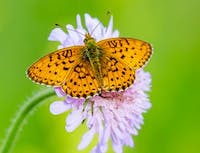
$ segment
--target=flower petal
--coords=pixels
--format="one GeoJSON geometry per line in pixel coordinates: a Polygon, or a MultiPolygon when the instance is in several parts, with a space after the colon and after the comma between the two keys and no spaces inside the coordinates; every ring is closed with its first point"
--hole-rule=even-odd
{"type": "Polygon", "coordinates": [[[82,139],[78,147],[79,150],[81,150],[88,146],[89,144],[92,140],[94,136],[95,132],[94,128],[92,128],[87,132],[86,132],[82,138],[82,139]]]}
{"type": "Polygon", "coordinates": [[[131,136],[127,134],[126,138],[124,140],[125,145],[132,147],[134,146],[134,144],[131,136]]]}
{"type": "Polygon", "coordinates": [[[62,89],[61,87],[54,87],[54,89],[58,97],[65,97],[66,95],[66,94],[62,89]]]}
{"type": "Polygon", "coordinates": [[[66,33],[62,30],[60,28],[56,28],[52,30],[52,33],[51,31],[49,38],[48,36],[48,40],[55,41],[60,41],[61,44],[63,44],[66,39],[66,33]]]}
{"type": "Polygon", "coordinates": [[[50,105],[50,112],[55,115],[61,114],[62,113],[70,109],[71,107],[71,106],[62,101],[56,101],[50,105]]]}
{"type": "Polygon", "coordinates": [[[72,111],[70,115],[69,114],[66,121],[67,125],[66,126],[66,130],[69,132],[71,132],[77,128],[82,122],[84,120],[84,116],[82,114],[82,110],[80,109],[78,110],[76,110],[72,111]]]}
{"type": "Polygon", "coordinates": [[[74,38],[69,40],[70,41],[70,45],[74,45],[72,46],[79,45],[83,45],[83,40],[81,39],[80,38],[79,34],[73,26],[69,24],[69,25],[66,26],[67,30],[68,30],[68,34],[70,38],[74,38]]]}
{"type": "Polygon", "coordinates": [[[77,29],[76,30],[81,34],[79,35],[81,40],[83,40],[85,38],[85,34],[88,32],[83,28],[81,21],[80,15],[78,15],[76,16],[77,24],[77,29]]]}
{"type": "Polygon", "coordinates": [[[112,30],[113,26],[113,16],[111,16],[110,19],[108,26],[106,30],[105,37],[107,38],[111,37],[109,36],[113,34],[112,33],[113,28],[112,30]]]}
{"type": "Polygon", "coordinates": [[[117,144],[113,143],[112,145],[113,147],[113,151],[114,149],[115,153],[123,153],[122,145],[121,144],[117,144]]]}
{"type": "Polygon", "coordinates": [[[101,142],[101,144],[106,144],[108,142],[110,135],[111,129],[109,125],[105,125],[103,134],[101,142]]]}
{"type": "Polygon", "coordinates": [[[119,32],[120,31],[116,30],[112,33],[112,37],[119,37],[119,32]]]}
{"type": "Polygon", "coordinates": [[[98,19],[94,18],[90,18],[92,17],[90,15],[86,13],[85,16],[85,22],[88,32],[91,34],[94,29],[95,26],[99,23],[98,19]]]}

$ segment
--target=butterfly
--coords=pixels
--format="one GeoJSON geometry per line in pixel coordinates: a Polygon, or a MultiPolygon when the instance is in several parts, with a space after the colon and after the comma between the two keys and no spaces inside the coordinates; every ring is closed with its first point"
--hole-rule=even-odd
{"type": "Polygon", "coordinates": [[[122,38],[124,37],[106,39],[96,42],[94,38],[88,33],[86,33],[84,41],[85,46],[74,46],[60,49],[45,56],[41,58],[29,67],[27,71],[28,77],[35,82],[46,85],[57,87],[61,87],[66,94],[72,96],[72,97],[85,98],[99,94],[103,91],[123,91],[133,84],[135,79],[135,74],[136,70],[144,66],[150,57],[152,53],[152,48],[150,44],[144,41],[139,40],[131,38],[122,38]]]}

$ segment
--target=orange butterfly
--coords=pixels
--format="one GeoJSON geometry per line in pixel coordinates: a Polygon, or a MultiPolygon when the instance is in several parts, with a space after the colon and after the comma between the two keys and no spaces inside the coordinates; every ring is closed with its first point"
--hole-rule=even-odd
{"type": "Polygon", "coordinates": [[[131,38],[111,38],[96,42],[94,38],[92,38],[90,34],[86,34],[84,40],[85,46],[75,46],[64,48],[49,54],[43,57],[37,61],[28,69],[27,73],[30,79],[38,83],[53,86],[57,86],[62,87],[65,93],[73,97],[85,98],[91,96],[101,93],[101,91],[122,91],[132,85],[135,79],[135,71],[141,67],[147,62],[150,57],[152,53],[152,48],[150,44],[146,42],[139,40],[131,38]]]}

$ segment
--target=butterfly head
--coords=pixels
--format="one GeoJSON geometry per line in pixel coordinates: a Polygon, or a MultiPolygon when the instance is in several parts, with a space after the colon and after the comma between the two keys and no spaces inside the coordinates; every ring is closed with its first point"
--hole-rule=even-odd
{"type": "Polygon", "coordinates": [[[87,47],[91,47],[95,45],[96,44],[96,40],[92,37],[91,36],[88,32],[87,34],[86,32],[84,42],[87,47]]]}

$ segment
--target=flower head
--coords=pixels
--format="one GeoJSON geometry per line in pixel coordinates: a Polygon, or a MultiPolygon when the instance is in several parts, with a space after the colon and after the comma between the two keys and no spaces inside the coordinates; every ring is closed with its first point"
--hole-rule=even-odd
{"type": "MultiPolygon", "coordinates": [[[[151,106],[148,96],[146,92],[150,90],[151,78],[150,74],[148,72],[144,72],[142,68],[136,71],[136,79],[133,85],[130,86],[127,90],[118,92],[102,92],[101,95],[95,96],[88,99],[81,99],[73,98],[68,96],[64,101],[57,101],[51,104],[50,111],[54,114],[59,114],[69,110],[71,111],[66,120],[66,129],[69,133],[74,130],[84,121],[86,121],[86,124],[89,130],[84,135],[78,147],[79,150],[83,149],[89,145],[93,138],[95,134],[98,134],[98,144],[93,148],[92,153],[103,153],[107,151],[107,145],[109,138],[112,142],[113,150],[117,153],[123,153],[123,146],[126,145],[132,147],[134,146],[132,135],[137,135],[140,128],[143,123],[143,118],[142,113],[147,111],[151,106]]],[[[117,30],[113,31],[113,20],[112,15],[109,22],[108,27],[103,26],[98,19],[90,17],[90,14],[85,14],[85,22],[87,29],[86,31],[82,25],[81,20],[79,15],[77,15],[77,28],[75,28],[71,25],[66,26],[68,33],[66,33],[59,28],[55,28],[51,33],[48,40],[58,41],[62,44],[58,47],[61,48],[76,45],[83,45],[84,36],[82,34],[89,32],[97,41],[108,38],[118,37],[119,33],[117,30]]],[[[59,87],[56,87],[55,90],[58,96],[67,96],[59,87]]]]}

